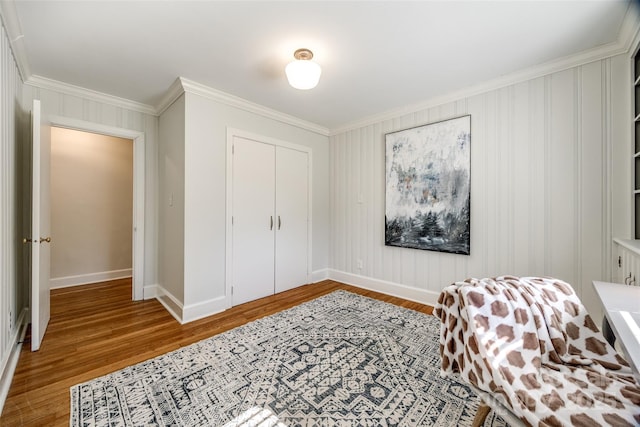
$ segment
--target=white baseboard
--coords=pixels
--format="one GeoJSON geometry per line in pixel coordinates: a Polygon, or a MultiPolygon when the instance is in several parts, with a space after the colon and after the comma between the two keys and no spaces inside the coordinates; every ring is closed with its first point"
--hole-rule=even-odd
{"type": "Polygon", "coordinates": [[[385,281],[369,277],[341,271],[333,269],[329,269],[329,279],[335,280],[344,283],[365,289],[379,292],[388,295],[402,298],[408,300],[434,306],[437,302],[440,292],[435,292],[392,282],[385,281]]]}
{"type": "Polygon", "coordinates": [[[194,304],[191,304],[183,307],[182,323],[187,323],[219,313],[229,308],[226,296],[220,296],[212,299],[194,304]]]}
{"type": "Polygon", "coordinates": [[[71,276],[52,278],[50,280],[50,289],[55,289],[75,286],[113,280],[132,277],[132,270],[131,268],[125,269],[93,273],[71,276]]]}
{"type": "Polygon", "coordinates": [[[155,297],[180,324],[182,324],[183,310],[183,304],[174,296],[168,291],[160,285],[155,285],[156,296],[155,297]]]}
{"type": "Polygon", "coordinates": [[[158,295],[160,295],[159,290],[159,285],[155,284],[153,285],[145,285],[143,288],[143,300],[147,300],[157,298],[158,295]]]}
{"type": "Polygon", "coordinates": [[[29,310],[25,308],[21,312],[16,324],[19,325],[10,340],[11,348],[5,360],[2,361],[2,369],[0,377],[0,415],[1,415],[12,381],[18,362],[24,338],[27,328],[29,322],[27,316],[29,310]]]}
{"type": "Polygon", "coordinates": [[[329,279],[329,270],[330,269],[327,268],[318,270],[312,272],[312,279],[311,283],[316,283],[325,280],[329,279]]]}
{"type": "MultiPolygon", "coordinates": [[[[312,283],[316,283],[327,279],[331,279],[365,289],[371,290],[412,301],[433,306],[437,301],[440,293],[355,274],[327,268],[312,272],[312,283]]],[[[144,299],[156,298],[179,323],[183,324],[204,318],[224,311],[230,307],[226,296],[220,296],[209,300],[186,306],[168,291],[158,284],[144,286],[144,299]]]]}
{"type": "Polygon", "coordinates": [[[167,290],[160,285],[149,285],[144,287],[144,298],[149,299],[156,298],[180,324],[184,324],[190,322],[219,313],[229,308],[226,296],[222,296],[194,304],[186,305],[186,306],[167,290]]]}

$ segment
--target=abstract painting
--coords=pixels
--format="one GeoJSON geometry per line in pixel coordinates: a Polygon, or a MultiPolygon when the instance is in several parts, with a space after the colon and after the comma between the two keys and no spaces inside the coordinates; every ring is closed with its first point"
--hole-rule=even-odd
{"type": "Polygon", "coordinates": [[[386,134],[386,178],[385,245],[470,255],[470,159],[471,115],[460,117],[386,134]]]}

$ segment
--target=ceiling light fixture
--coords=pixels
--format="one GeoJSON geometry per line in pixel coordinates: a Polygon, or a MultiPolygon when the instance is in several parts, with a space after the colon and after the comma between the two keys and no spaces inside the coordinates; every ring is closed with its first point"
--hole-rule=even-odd
{"type": "Polygon", "coordinates": [[[306,90],[314,88],[318,84],[321,73],[321,68],[317,63],[312,61],[313,53],[307,49],[299,49],[294,52],[294,57],[296,60],[288,64],[285,69],[286,74],[290,85],[297,89],[306,90]]]}

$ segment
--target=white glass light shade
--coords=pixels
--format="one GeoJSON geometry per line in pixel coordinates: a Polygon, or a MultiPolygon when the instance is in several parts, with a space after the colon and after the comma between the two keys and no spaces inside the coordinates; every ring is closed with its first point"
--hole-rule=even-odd
{"type": "Polygon", "coordinates": [[[314,88],[318,84],[321,73],[321,67],[316,63],[310,60],[295,60],[286,66],[285,71],[290,85],[297,89],[305,90],[314,88]]]}

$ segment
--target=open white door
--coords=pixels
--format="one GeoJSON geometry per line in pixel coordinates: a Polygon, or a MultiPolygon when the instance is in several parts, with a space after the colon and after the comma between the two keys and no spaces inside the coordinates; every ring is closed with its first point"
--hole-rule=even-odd
{"type": "Polygon", "coordinates": [[[34,99],[32,113],[32,225],[31,236],[32,240],[31,275],[31,348],[34,352],[39,349],[50,318],[50,174],[50,127],[42,124],[40,101],[34,99]]]}

